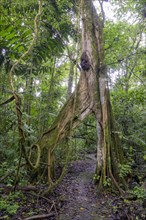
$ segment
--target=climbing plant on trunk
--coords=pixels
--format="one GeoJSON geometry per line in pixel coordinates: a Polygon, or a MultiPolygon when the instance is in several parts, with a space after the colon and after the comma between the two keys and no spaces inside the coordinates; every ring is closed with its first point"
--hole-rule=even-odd
{"type": "MultiPolygon", "coordinates": [[[[48,148],[48,168],[49,182],[50,180],[51,165],[50,163],[51,159],[50,158],[54,150],[59,143],[68,136],[70,135],[72,129],[73,129],[86,117],[90,114],[94,114],[97,126],[97,167],[96,171],[97,181],[99,183],[99,187],[102,188],[110,181],[121,191],[119,185],[121,180],[119,176],[119,165],[122,161],[122,151],[119,144],[117,135],[114,131],[114,124],[110,102],[110,96],[108,87],[106,66],[104,60],[104,39],[103,32],[104,24],[104,19],[100,19],[94,6],[92,0],[82,0],[81,3],[82,25],[82,47],[81,66],[82,66],[80,78],[76,90],[70,97],[60,112],[54,123],[52,125],[49,130],[45,132],[36,144],[40,146],[41,152],[44,148],[48,148]]],[[[103,13],[102,5],[100,3],[102,11],[103,13]]]]}

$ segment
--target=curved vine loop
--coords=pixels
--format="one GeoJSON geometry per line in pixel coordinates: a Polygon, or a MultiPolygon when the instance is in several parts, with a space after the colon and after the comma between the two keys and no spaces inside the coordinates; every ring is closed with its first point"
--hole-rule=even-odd
{"type": "Polygon", "coordinates": [[[30,149],[29,153],[29,157],[28,157],[31,167],[33,167],[35,169],[39,166],[41,154],[41,150],[39,145],[35,144],[33,144],[30,149]],[[37,150],[37,158],[35,164],[34,166],[31,161],[32,149],[35,147],[37,150]]]}
{"type": "Polygon", "coordinates": [[[16,67],[18,66],[23,59],[31,53],[35,45],[37,40],[38,34],[39,18],[42,12],[42,0],[38,0],[38,5],[39,7],[38,12],[34,19],[34,33],[32,34],[33,38],[31,43],[28,49],[13,65],[11,69],[9,74],[9,78],[10,84],[15,101],[15,105],[16,111],[18,128],[19,138],[19,144],[25,159],[27,163],[31,168],[35,168],[36,169],[39,165],[40,157],[41,153],[40,148],[38,145],[33,145],[36,146],[38,151],[38,156],[35,165],[33,165],[29,159],[25,146],[25,134],[23,128],[22,116],[21,105],[21,99],[17,92],[16,93],[13,81],[13,75],[15,72],[16,67]]]}

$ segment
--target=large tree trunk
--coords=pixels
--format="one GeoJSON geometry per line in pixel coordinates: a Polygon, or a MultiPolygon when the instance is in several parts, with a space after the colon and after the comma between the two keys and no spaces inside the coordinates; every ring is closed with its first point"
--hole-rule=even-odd
{"type": "Polygon", "coordinates": [[[60,112],[58,116],[53,124],[49,130],[43,134],[39,141],[37,143],[40,147],[42,150],[45,146],[46,147],[53,150],[59,142],[70,134],[71,129],[75,128],[84,118],[92,112],[92,110],[93,102],[91,102],[91,98],[89,92],[89,88],[92,88],[94,82],[92,77],[91,76],[91,70],[87,73],[83,71],[82,70],[79,82],[75,91],[70,97],[60,112]]]}
{"type": "Polygon", "coordinates": [[[118,183],[120,181],[119,174],[119,165],[122,161],[123,155],[122,157],[122,152],[117,135],[114,131],[114,125],[111,106],[110,101],[110,96],[108,87],[107,72],[104,60],[104,48],[103,27],[103,23],[98,16],[96,11],[93,5],[92,0],[82,0],[82,16],[83,22],[82,41],[82,45],[83,51],[87,51],[90,57],[91,61],[92,73],[92,77],[94,80],[94,85],[92,89],[90,87],[89,93],[91,93],[90,97],[94,97],[92,102],[94,103],[92,110],[94,112],[97,124],[97,134],[98,138],[97,143],[97,165],[96,176],[99,183],[99,187],[102,188],[103,186],[113,182],[116,187],[120,190],[118,183]],[[96,74],[96,80],[94,79],[96,74]]]}
{"type": "Polygon", "coordinates": [[[99,18],[91,0],[82,0],[82,53],[86,52],[90,66],[90,70],[82,70],[79,82],[75,91],[70,97],[53,124],[49,130],[43,134],[37,144],[39,145],[42,150],[45,146],[46,147],[53,152],[54,149],[59,142],[64,138],[70,134],[71,129],[75,128],[83,119],[91,113],[95,114],[95,118],[97,123],[97,134],[98,138],[97,143],[97,168],[96,173],[100,188],[112,181],[116,187],[120,190],[118,185],[119,179],[119,163],[121,163],[121,151],[120,151],[116,135],[114,131],[114,126],[111,107],[110,103],[110,99],[107,81],[107,75],[104,60],[104,50],[103,27],[102,21],[99,18]]]}

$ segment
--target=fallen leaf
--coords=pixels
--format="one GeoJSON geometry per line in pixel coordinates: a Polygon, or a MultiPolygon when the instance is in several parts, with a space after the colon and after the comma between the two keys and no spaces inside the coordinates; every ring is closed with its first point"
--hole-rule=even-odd
{"type": "Polygon", "coordinates": [[[80,207],[80,210],[83,211],[85,209],[82,207],[80,207]]]}

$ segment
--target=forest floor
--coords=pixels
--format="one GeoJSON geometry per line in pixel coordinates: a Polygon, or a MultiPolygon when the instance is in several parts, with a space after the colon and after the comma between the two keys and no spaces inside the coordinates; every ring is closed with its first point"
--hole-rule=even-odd
{"type": "Polygon", "coordinates": [[[40,188],[29,189],[29,187],[23,190],[17,192],[15,195],[12,192],[12,200],[11,202],[10,189],[1,185],[0,193],[3,198],[5,202],[2,204],[0,204],[0,219],[7,220],[30,220],[34,219],[57,220],[120,220],[142,220],[146,219],[146,214],[144,209],[140,200],[134,200],[130,201],[122,197],[108,193],[104,194],[97,191],[97,189],[94,184],[93,178],[94,176],[96,159],[94,155],[90,153],[85,159],[72,162],[71,163],[68,168],[68,171],[62,182],[60,184],[53,192],[47,196],[40,196],[40,188]],[[4,198],[9,194],[8,201],[4,198]],[[15,205],[18,205],[18,209],[15,209],[15,205]],[[13,213],[14,208],[15,210],[17,213],[13,213]],[[6,207],[5,201],[8,202],[6,207]]]}
{"type": "Polygon", "coordinates": [[[111,215],[111,209],[109,209],[110,201],[111,200],[107,200],[107,196],[98,196],[94,183],[93,179],[95,171],[96,165],[96,160],[95,155],[88,155],[88,158],[84,160],[81,160],[73,162],[70,166],[68,174],[67,174],[62,183],[58,188],[57,190],[59,191],[66,202],[66,203],[60,211],[59,215],[58,220],[83,220],[106,219],[108,220],[111,215]]]}

